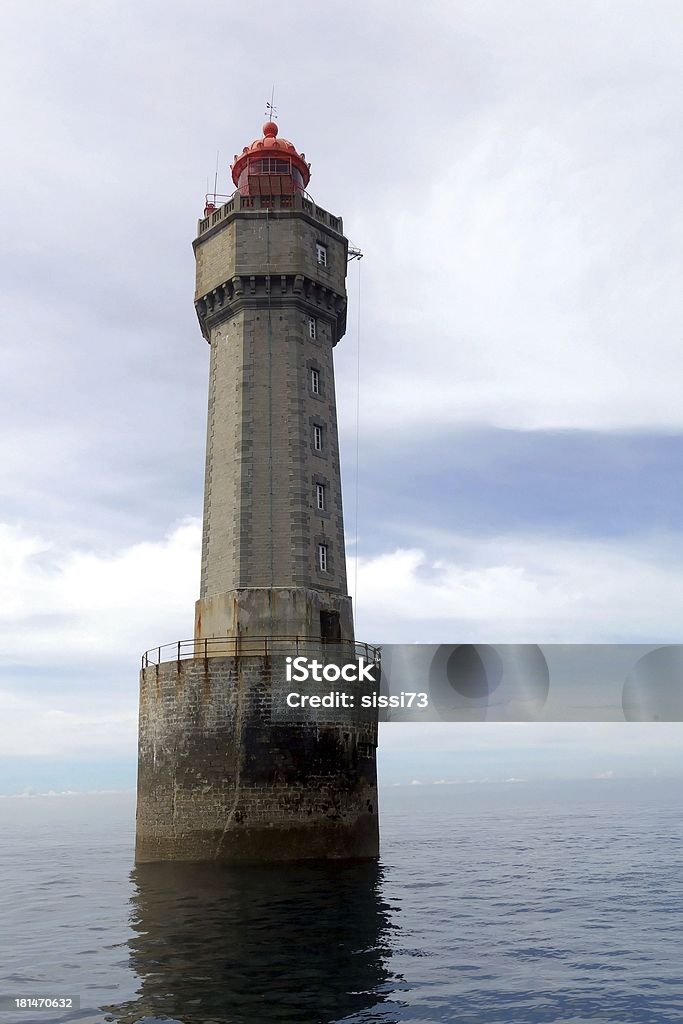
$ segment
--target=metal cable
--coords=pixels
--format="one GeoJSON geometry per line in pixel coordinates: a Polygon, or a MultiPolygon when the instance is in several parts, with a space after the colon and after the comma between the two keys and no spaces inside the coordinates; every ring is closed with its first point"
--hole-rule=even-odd
{"type": "Polygon", "coordinates": [[[361,275],[360,266],[362,261],[358,259],[357,316],[357,334],[356,413],[355,492],[355,538],[354,577],[354,603],[353,610],[354,634],[356,630],[358,605],[358,568],[359,554],[358,547],[359,525],[359,474],[360,400],[360,354],[361,332],[361,275]]]}

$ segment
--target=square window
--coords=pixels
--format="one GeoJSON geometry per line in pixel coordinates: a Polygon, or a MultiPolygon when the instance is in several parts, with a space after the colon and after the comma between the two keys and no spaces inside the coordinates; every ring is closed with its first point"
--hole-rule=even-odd
{"type": "Polygon", "coordinates": [[[318,483],[316,485],[316,502],[318,510],[325,510],[326,506],[326,490],[325,485],[318,483]]]}
{"type": "Polygon", "coordinates": [[[318,425],[314,425],[314,431],[313,429],[314,439],[314,449],[317,451],[322,451],[323,445],[323,434],[322,427],[318,425]]]}
{"type": "Polygon", "coordinates": [[[320,243],[316,244],[317,259],[317,263],[323,266],[327,266],[327,250],[326,246],[320,243]]]}
{"type": "Polygon", "coordinates": [[[309,316],[308,323],[309,337],[312,339],[316,339],[317,335],[317,322],[315,318],[309,316]]]}
{"type": "Polygon", "coordinates": [[[318,565],[321,572],[328,572],[328,548],[326,544],[318,544],[318,565]]]}
{"type": "Polygon", "coordinates": [[[311,369],[311,391],[315,394],[320,394],[320,372],[316,369],[311,369]]]}

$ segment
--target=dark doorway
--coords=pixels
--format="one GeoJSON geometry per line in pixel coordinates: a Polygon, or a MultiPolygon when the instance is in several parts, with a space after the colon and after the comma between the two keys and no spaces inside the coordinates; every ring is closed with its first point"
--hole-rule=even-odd
{"type": "Polygon", "coordinates": [[[323,610],[320,614],[321,636],[324,643],[336,643],[341,641],[341,635],[340,616],[339,612],[323,610]]]}

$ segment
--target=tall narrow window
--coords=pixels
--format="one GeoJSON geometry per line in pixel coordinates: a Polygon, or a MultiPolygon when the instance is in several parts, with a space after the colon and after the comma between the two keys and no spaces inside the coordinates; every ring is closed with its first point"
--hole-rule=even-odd
{"type": "Polygon", "coordinates": [[[322,451],[323,445],[323,434],[322,427],[316,424],[313,429],[314,441],[314,449],[317,451],[322,451]]]}
{"type": "Polygon", "coordinates": [[[308,329],[310,338],[315,340],[317,336],[317,322],[315,318],[309,316],[308,323],[308,329]]]}
{"type": "Polygon", "coordinates": [[[311,369],[311,390],[313,394],[320,394],[320,372],[316,369],[311,369]]]}
{"type": "Polygon", "coordinates": [[[325,510],[326,506],[326,489],[324,484],[316,483],[316,502],[318,510],[325,510]]]}
{"type": "Polygon", "coordinates": [[[320,243],[316,244],[317,259],[317,263],[323,266],[327,266],[327,250],[326,246],[320,243]]]}
{"type": "Polygon", "coordinates": [[[326,544],[318,544],[318,565],[321,572],[328,572],[328,548],[326,544]]]}

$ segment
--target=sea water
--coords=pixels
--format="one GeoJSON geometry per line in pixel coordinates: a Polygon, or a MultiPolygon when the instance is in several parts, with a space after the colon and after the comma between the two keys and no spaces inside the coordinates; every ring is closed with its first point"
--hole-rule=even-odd
{"type": "Polygon", "coordinates": [[[0,799],[0,876],[3,905],[0,945],[0,995],[78,996],[79,1010],[0,1012],[1,1022],[152,1022],[167,1020],[191,1024],[327,1024],[459,1022],[468,1024],[660,1024],[683,1021],[683,833],[679,781],[656,779],[637,782],[613,779],[570,782],[387,787],[380,791],[382,854],[379,865],[303,864],[287,867],[229,868],[206,865],[133,866],[134,802],[133,794],[37,796],[0,799]]]}

